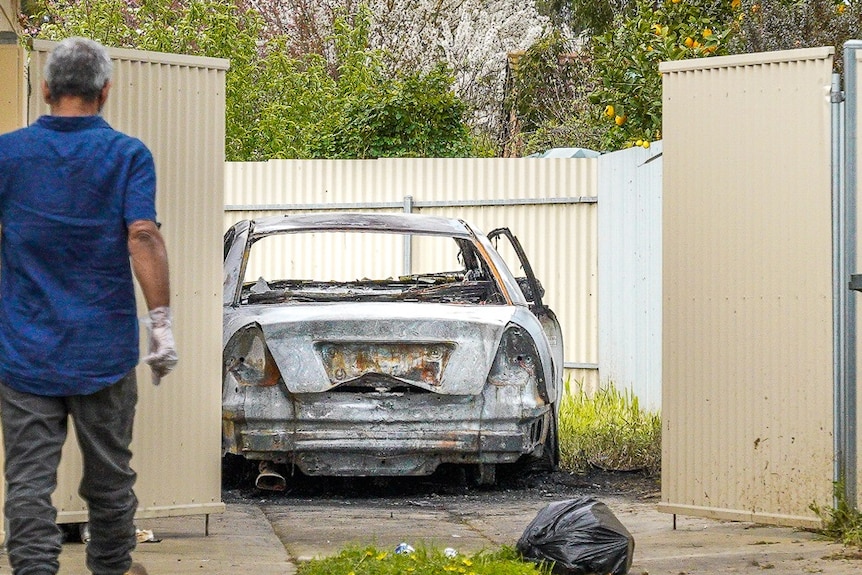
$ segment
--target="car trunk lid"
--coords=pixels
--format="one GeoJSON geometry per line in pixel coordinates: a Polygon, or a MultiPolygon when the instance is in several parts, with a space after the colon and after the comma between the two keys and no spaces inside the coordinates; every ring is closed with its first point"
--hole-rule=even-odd
{"type": "Polygon", "coordinates": [[[379,392],[396,389],[459,395],[474,395],[481,392],[494,359],[501,336],[512,315],[513,308],[509,306],[477,306],[401,302],[389,303],[287,305],[275,310],[270,306],[258,316],[258,322],[264,334],[270,351],[290,392],[301,393],[345,390],[356,391],[365,389],[379,392]]]}

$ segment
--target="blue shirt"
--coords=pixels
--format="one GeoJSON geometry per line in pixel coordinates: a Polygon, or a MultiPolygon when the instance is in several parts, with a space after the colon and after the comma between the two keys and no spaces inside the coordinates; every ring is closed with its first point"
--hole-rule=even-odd
{"type": "Polygon", "coordinates": [[[137,220],[155,220],[155,171],[151,153],[142,142],[112,129],[100,116],[73,117],[41,116],[32,126],[0,136],[0,223],[3,232],[0,247],[0,381],[18,391],[50,396],[88,395],[118,381],[138,363],[139,346],[134,287],[127,243],[127,226],[137,220]]]}

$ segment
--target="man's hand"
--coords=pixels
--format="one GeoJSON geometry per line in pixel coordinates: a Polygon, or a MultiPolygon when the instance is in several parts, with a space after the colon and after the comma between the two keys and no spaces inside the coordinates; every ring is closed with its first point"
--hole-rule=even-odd
{"type": "Polygon", "coordinates": [[[148,328],[149,340],[149,354],[142,360],[151,367],[153,375],[152,383],[158,385],[161,379],[173,370],[178,361],[174,338],[172,333],[170,307],[162,306],[149,311],[148,317],[144,320],[148,328]]]}

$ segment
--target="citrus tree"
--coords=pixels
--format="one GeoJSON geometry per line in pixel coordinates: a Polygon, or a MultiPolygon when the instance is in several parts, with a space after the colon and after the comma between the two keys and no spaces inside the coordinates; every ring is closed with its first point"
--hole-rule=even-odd
{"type": "Polygon", "coordinates": [[[725,2],[666,0],[657,3],[651,0],[638,0],[629,17],[618,15],[611,29],[593,39],[592,52],[599,82],[589,100],[601,110],[603,126],[602,146],[607,151],[638,145],[648,147],[650,141],[661,139],[661,76],[658,63],[664,61],[706,57],[728,53],[728,37],[732,32],[732,14],[740,8],[738,0],[729,0],[725,2]]]}

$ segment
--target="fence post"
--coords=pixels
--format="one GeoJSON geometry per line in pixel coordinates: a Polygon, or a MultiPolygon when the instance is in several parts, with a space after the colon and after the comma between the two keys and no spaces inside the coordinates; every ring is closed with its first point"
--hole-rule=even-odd
{"type": "MultiPolygon", "coordinates": [[[[403,238],[403,274],[407,276],[412,274],[412,246],[411,235],[405,234],[403,238]]],[[[413,196],[409,195],[404,196],[403,205],[403,211],[406,213],[412,213],[414,202],[413,196]]]]}
{"type": "MultiPolygon", "coordinates": [[[[862,41],[850,40],[844,44],[844,79],[845,89],[843,137],[844,141],[843,174],[839,171],[838,178],[843,184],[843,193],[838,194],[838,219],[832,223],[841,230],[838,247],[840,252],[837,261],[837,279],[842,295],[838,303],[844,323],[840,326],[843,337],[843,349],[835,352],[843,355],[843,377],[836,377],[835,402],[835,461],[834,480],[843,483],[843,496],[847,505],[855,509],[857,485],[856,475],[856,431],[857,427],[856,390],[856,296],[852,290],[856,288],[850,271],[857,268],[856,232],[857,154],[856,134],[858,119],[858,94],[856,53],[862,46],[862,41]]],[[[833,173],[833,183],[837,179],[833,173]]]]}

